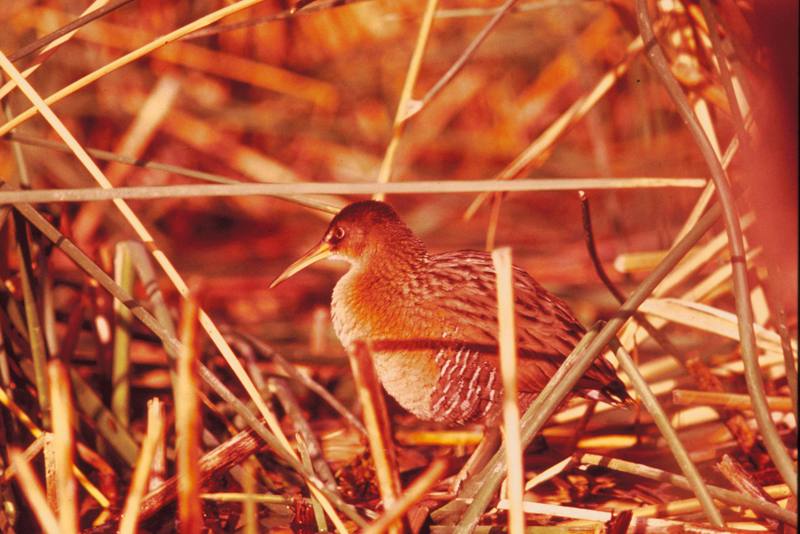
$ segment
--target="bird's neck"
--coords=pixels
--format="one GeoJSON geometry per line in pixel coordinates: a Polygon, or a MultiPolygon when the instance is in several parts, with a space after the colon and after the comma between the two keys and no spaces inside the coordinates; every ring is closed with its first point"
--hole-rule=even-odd
{"type": "Polygon", "coordinates": [[[372,258],[354,267],[359,271],[359,275],[383,286],[388,289],[401,289],[412,281],[428,261],[429,257],[427,249],[423,243],[415,236],[411,235],[401,241],[396,241],[382,247],[372,258]]]}

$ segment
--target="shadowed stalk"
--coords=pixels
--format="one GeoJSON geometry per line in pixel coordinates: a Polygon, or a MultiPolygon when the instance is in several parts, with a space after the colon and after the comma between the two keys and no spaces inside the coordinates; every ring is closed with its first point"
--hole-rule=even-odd
{"type": "MultiPolygon", "coordinates": [[[[595,244],[589,200],[584,191],[579,191],[579,197],[581,204],[582,218],[585,240],[588,252],[596,273],[600,279],[620,305],[625,302],[626,297],[623,293],[610,278],[602,264],[595,244]]],[[[685,359],[683,353],[648,319],[642,313],[636,312],[633,316],[636,322],[645,329],[650,336],[666,353],[678,358],[682,363],[685,359]]]]}
{"type": "MultiPolygon", "coordinates": [[[[34,369],[34,382],[37,392],[37,399],[40,405],[43,424],[44,428],[50,428],[50,412],[49,391],[46,366],[47,360],[47,350],[33,284],[34,278],[31,245],[27,224],[16,212],[13,216],[16,242],[16,251],[19,258],[19,273],[22,289],[26,322],[31,355],[34,369]]],[[[16,143],[12,143],[12,149],[18,173],[18,185],[23,188],[30,188],[30,180],[27,168],[20,146],[16,143]]],[[[3,106],[5,116],[11,116],[10,105],[6,100],[3,106]]]]}
{"type": "Polygon", "coordinates": [[[31,256],[30,243],[27,227],[24,219],[15,213],[16,245],[17,252],[20,262],[20,269],[19,273],[24,302],[24,309],[34,373],[37,399],[41,409],[43,424],[44,428],[50,428],[50,401],[46,367],[47,361],[46,347],[40,320],[40,316],[33,286],[33,264],[31,256]]]}
{"type": "Polygon", "coordinates": [[[53,279],[48,260],[49,253],[46,247],[41,247],[38,256],[39,278],[39,284],[41,296],[42,323],[45,342],[49,354],[54,355],[58,354],[58,343],[56,331],[56,314],[53,290],[53,279]]]}
{"type": "Polygon", "coordinates": [[[359,419],[330,393],[327,389],[311,378],[297,369],[293,363],[286,359],[283,355],[276,351],[269,345],[256,337],[244,332],[236,332],[233,334],[236,338],[240,337],[264,356],[273,360],[290,378],[303,385],[311,391],[315,393],[328,403],[332,409],[333,409],[348,421],[350,425],[363,435],[366,436],[366,430],[359,419]]]}
{"type": "Polygon", "coordinates": [[[16,62],[34,53],[38,50],[89,23],[131,2],[133,0],[115,0],[110,3],[89,12],[77,18],[70,23],[53,32],[39,38],[23,47],[13,54],[9,56],[10,61],[16,62]]]}
{"type": "MultiPolygon", "coordinates": [[[[319,476],[331,491],[338,492],[337,484],[333,472],[323,456],[322,447],[313,430],[310,423],[305,417],[302,409],[290,387],[288,381],[281,377],[269,377],[267,384],[267,390],[276,396],[287,415],[292,421],[297,434],[302,438],[296,441],[299,448],[300,442],[308,455],[310,464],[306,466],[309,470],[319,476]]],[[[253,364],[250,368],[257,367],[253,364]]]]}
{"type": "MultiPolygon", "coordinates": [[[[113,347],[112,371],[111,406],[112,411],[118,420],[127,428],[129,424],[130,378],[130,357],[131,327],[132,315],[128,307],[115,298],[113,304],[115,319],[113,347]]],[[[127,243],[121,242],[115,247],[114,268],[116,282],[127,293],[133,294],[134,274],[130,252],[127,243]]]]}
{"type": "Polygon", "coordinates": [[[496,275],[499,352],[500,368],[503,387],[503,422],[506,459],[506,472],[509,498],[508,529],[511,534],[522,534],[525,523],[522,504],[523,494],[524,465],[522,460],[523,450],[520,440],[520,430],[517,373],[517,359],[514,294],[511,251],[508,246],[492,251],[492,260],[496,275]]]}
{"type": "Polygon", "coordinates": [[[744,246],[740,222],[736,212],[733,195],[724,171],[677,81],[670,70],[668,62],[654,33],[646,0],[636,0],[637,22],[643,38],[648,44],[647,57],[676,106],[679,114],[687,125],[703,156],[716,187],[717,195],[722,210],[731,253],[732,275],[742,357],[745,369],[745,378],[748,391],[753,400],[753,410],[766,447],[774,464],[793,494],[797,495],[797,472],[771,418],[765,397],[764,387],[756,355],[753,313],[751,305],[744,246]]]}

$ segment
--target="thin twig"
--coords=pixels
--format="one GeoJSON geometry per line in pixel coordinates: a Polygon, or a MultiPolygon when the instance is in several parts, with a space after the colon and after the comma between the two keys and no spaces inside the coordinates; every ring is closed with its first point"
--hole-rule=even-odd
{"type": "MultiPolygon", "coordinates": [[[[398,103],[393,125],[391,138],[384,155],[378,174],[378,183],[385,183],[390,182],[395,155],[408,118],[412,112],[411,107],[414,87],[421,67],[423,56],[431,30],[434,15],[438,4],[438,0],[427,0],[422,20],[420,26],[415,46],[407,71],[404,83],[398,103]]],[[[385,198],[385,193],[376,193],[373,198],[382,202],[385,198]]]]}
{"type": "Polygon", "coordinates": [[[12,62],[16,62],[34,53],[59,38],[107,14],[120,8],[134,0],[115,0],[106,5],[77,18],[68,24],[51,33],[39,38],[10,55],[9,58],[12,62]]]}
{"type": "Polygon", "coordinates": [[[415,113],[417,113],[431,102],[454,77],[458,74],[482,43],[502,19],[514,6],[517,0],[506,0],[497,10],[492,17],[484,26],[465,49],[459,57],[444,74],[419,101],[419,105],[415,109],[415,113]]]}

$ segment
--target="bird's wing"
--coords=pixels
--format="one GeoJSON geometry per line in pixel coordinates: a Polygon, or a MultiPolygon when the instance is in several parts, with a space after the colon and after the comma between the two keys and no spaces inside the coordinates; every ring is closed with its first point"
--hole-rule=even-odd
{"type": "MultiPolygon", "coordinates": [[[[427,280],[435,281],[429,289],[431,300],[440,310],[446,327],[443,334],[473,346],[488,346],[494,349],[485,351],[485,358],[497,358],[497,325],[496,276],[490,254],[477,251],[458,251],[433,256],[429,268],[435,272],[427,280]]],[[[514,266],[513,271],[518,351],[520,362],[518,373],[519,390],[523,393],[538,393],[547,382],[581,338],[585,330],[563,301],[545,289],[521,268],[514,266]]],[[[578,390],[598,390],[606,396],[617,397],[624,395],[624,388],[616,376],[615,370],[602,355],[578,383],[578,390]],[[605,392],[612,383],[612,393],[605,392]]]]}

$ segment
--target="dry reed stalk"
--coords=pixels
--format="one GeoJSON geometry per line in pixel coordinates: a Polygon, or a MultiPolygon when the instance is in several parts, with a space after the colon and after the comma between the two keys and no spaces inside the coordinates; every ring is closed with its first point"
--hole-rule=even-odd
{"type": "Polygon", "coordinates": [[[765,397],[763,380],[759,372],[753,326],[753,313],[747,276],[746,252],[741,226],[729,180],[722,163],[714,153],[706,136],[689,106],[687,98],[670,68],[660,44],[657,40],[646,0],[636,0],[637,25],[644,40],[653,42],[648,51],[648,59],[688,128],[702,154],[716,187],[718,200],[722,211],[731,254],[733,288],[740,340],[742,359],[745,369],[745,380],[749,394],[753,399],[753,411],[766,448],[781,477],[793,492],[797,494],[797,470],[770,416],[765,397]]]}
{"type": "MultiPolygon", "coordinates": [[[[662,297],[721,252],[727,244],[727,235],[723,232],[718,234],[702,247],[695,251],[671,273],[653,293],[653,297],[662,297]]],[[[730,265],[723,265],[713,273],[681,295],[683,300],[699,300],[707,295],[710,290],[731,277],[732,269],[730,265]]],[[[619,338],[625,347],[629,349],[635,345],[643,342],[649,334],[632,321],[623,330],[619,338]]],[[[753,217],[749,216],[742,219],[742,228],[747,228],[753,221],[753,217]]],[[[654,317],[651,322],[657,329],[667,323],[654,317]]]]}
{"type": "Polygon", "coordinates": [[[137,530],[137,526],[142,508],[143,498],[150,475],[153,458],[165,428],[163,403],[158,398],[153,398],[148,401],[147,420],[147,430],[133,474],[125,504],[121,516],[118,532],[122,534],[134,534],[137,530]]]}
{"type": "MultiPolygon", "coordinates": [[[[324,512],[318,500],[312,496],[310,499],[316,525],[319,532],[324,532],[328,531],[327,525],[324,512]]],[[[311,471],[313,471],[313,465],[310,457],[309,452],[302,434],[298,433],[296,436],[296,443],[301,460],[304,466],[311,471]]]]}
{"type": "MultiPolygon", "coordinates": [[[[672,392],[674,403],[684,405],[703,405],[718,406],[722,408],[741,410],[747,410],[752,408],[752,400],[748,395],[722,392],[700,391],[696,391],[677,389],[672,392]]],[[[774,411],[789,412],[793,411],[792,403],[790,397],[767,397],[767,401],[770,409],[774,411]]]]}
{"type": "MultiPolygon", "coordinates": [[[[257,534],[259,525],[258,522],[256,492],[256,476],[257,463],[253,458],[244,463],[244,472],[242,488],[243,492],[242,511],[244,530],[244,534],[257,534]]],[[[208,495],[200,495],[200,498],[208,498],[208,495]]]]}
{"type": "Polygon", "coordinates": [[[72,534],[78,532],[77,488],[74,473],[74,462],[73,455],[74,445],[72,427],[74,418],[68,376],[63,364],[57,360],[52,360],[48,365],[48,371],[52,405],[54,437],[56,496],[57,494],[59,526],[62,534],[72,534]]]}
{"type": "MultiPolygon", "coordinates": [[[[44,451],[45,434],[42,434],[37,437],[26,447],[24,451],[18,452],[23,460],[28,463],[32,462],[34,458],[44,451]]],[[[0,475],[0,482],[7,484],[16,474],[16,470],[13,464],[8,464],[0,475]]]]}
{"type": "Polygon", "coordinates": [[[198,307],[196,301],[191,297],[183,301],[180,332],[181,346],[177,363],[177,380],[175,394],[176,457],[178,484],[178,516],[181,534],[198,534],[203,529],[203,518],[201,502],[199,498],[200,490],[200,473],[198,461],[201,455],[200,442],[200,431],[202,427],[202,414],[197,397],[198,382],[197,377],[197,363],[196,332],[198,307]]]}
{"type": "Polygon", "coordinates": [[[673,187],[682,188],[696,188],[704,186],[706,180],[689,178],[641,178],[538,179],[506,181],[489,180],[404,182],[400,183],[313,183],[309,182],[287,183],[240,183],[225,185],[208,184],[102,188],[84,188],[7,191],[0,194],[0,205],[17,203],[68,202],[112,200],[117,204],[125,199],[190,198],[196,197],[268,195],[272,196],[295,195],[363,195],[381,192],[389,194],[424,194],[527,191],[562,191],[655,188],[673,187]]]}
{"type": "MultiPolygon", "coordinates": [[[[647,299],[640,308],[643,313],[656,316],[665,320],[738,341],[740,339],[737,327],[737,319],[735,315],[720,309],[694,302],[668,298],[666,299],[647,299]]],[[[755,333],[756,347],[771,355],[782,355],[781,343],[779,334],[756,324],[752,324],[755,333]]],[[[792,348],[796,350],[797,343],[793,339],[792,348]]]]}
{"type": "MultiPolygon", "coordinates": [[[[546,503],[533,502],[525,500],[522,504],[522,511],[527,514],[532,514],[547,515],[555,517],[601,522],[605,523],[612,519],[612,515],[610,512],[546,503]]],[[[501,500],[496,507],[501,510],[511,510],[511,503],[507,500],[501,500]]]]}
{"type": "Polygon", "coordinates": [[[36,476],[28,463],[17,449],[13,448],[8,450],[10,462],[14,469],[22,492],[30,505],[39,525],[46,534],[60,534],[60,525],[54,513],[47,503],[47,499],[36,476]]]}
{"type": "MultiPolygon", "coordinates": [[[[357,341],[348,351],[353,375],[362,409],[364,422],[377,477],[379,488],[385,511],[394,506],[401,489],[395,448],[392,438],[389,419],[382,390],[374,366],[369,348],[363,342],[357,341]]],[[[401,528],[398,523],[390,527],[390,532],[400,532],[401,528]]]]}
{"type": "MultiPolygon", "coordinates": [[[[420,25],[415,46],[407,70],[397,107],[393,124],[391,138],[384,154],[378,174],[377,182],[386,183],[390,181],[395,157],[405,126],[407,118],[415,112],[412,108],[412,104],[419,104],[413,100],[413,91],[421,66],[423,57],[431,30],[434,15],[438,4],[438,0],[427,0],[420,25]]],[[[385,193],[375,193],[373,199],[381,201],[385,200],[385,193]]]]}
{"type": "Polygon", "coordinates": [[[55,435],[51,432],[45,432],[43,438],[44,446],[43,452],[45,485],[45,491],[48,503],[51,509],[58,515],[58,481],[56,477],[56,454],[55,435]]]}
{"type": "Polygon", "coordinates": [[[508,525],[510,534],[520,534],[524,531],[523,496],[524,465],[522,460],[523,450],[520,438],[520,416],[518,400],[516,336],[515,322],[514,287],[513,280],[511,250],[506,247],[492,251],[492,260],[496,275],[498,326],[500,368],[503,386],[503,426],[505,434],[506,467],[509,497],[508,525]]]}

